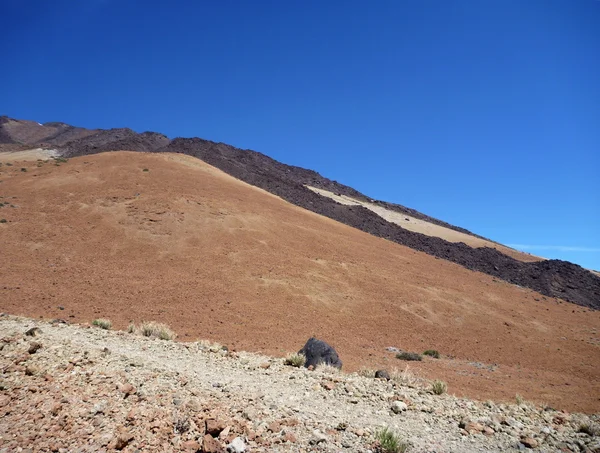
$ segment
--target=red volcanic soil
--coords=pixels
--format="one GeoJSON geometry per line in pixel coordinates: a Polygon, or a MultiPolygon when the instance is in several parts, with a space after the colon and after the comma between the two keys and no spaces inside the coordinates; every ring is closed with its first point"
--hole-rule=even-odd
{"type": "Polygon", "coordinates": [[[100,317],[110,318],[117,328],[125,328],[130,321],[157,320],[169,323],[183,341],[205,338],[225,343],[231,348],[263,352],[279,356],[298,349],[313,334],[335,346],[347,369],[406,366],[384,348],[392,346],[411,351],[438,349],[445,357],[411,364],[411,371],[449,382],[449,392],[481,399],[514,400],[515,394],[559,408],[589,412],[600,411],[600,312],[553,299],[371,235],[287,203],[280,198],[238,180],[197,159],[184,155],[114,152],[74,158],[61,164],[28,162],[0,167],[0,220],[0,266],[0,309],[13,314],[85,322],[100,317]]]}

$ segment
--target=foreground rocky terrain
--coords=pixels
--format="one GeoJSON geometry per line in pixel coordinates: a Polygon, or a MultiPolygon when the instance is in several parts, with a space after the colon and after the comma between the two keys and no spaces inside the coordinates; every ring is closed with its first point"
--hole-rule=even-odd
{"type": "Polygon", "coordinates": [[[313,171],[280,163],[259,152],[239,149],[229,145],[196,138],[177,138],[171,141],[164,135],[152,132],[136,133],[130,129],[90,130],[55,122],[42,124],[0,116],[0,148],[26,145],[56,149],[65,157],[82,156],[116,150],[180,153],[196,157],[239,179],[276,195],[291,203],[371,234],[460,265],[468,269],[485,273],[508,282],[532,289],[548,297],[557,297],[585,307],[600,309],[600,277],[572,263],[556,260],[533,262],[527,254],[521,254],[523,259],[514,259],[520,254],[514,250],[509,256],[496,248],[490,240],[490,247],[471,247],[463,243],[456,243],[405,229],[362,206],[347,206],[313,192],[307,186],[323,189],[360,200],[373,202],[383,207],[438,225],[468,234],[474,234],[464,229],[451,225],[400,205],[372,200],[352,188],[328,179],[313,171]]]}
{"type": "Polygon", "coordinates": [[[477,402],[446,395],[433,395],[427,382],[415,382],[402,373],[390,381],[352,374],[342,374],[319,368],[314,371],[284,365],[282,360],[254,354],[232,351],[218,345],[200,341],[181,343],[143,337],[132,333],[109,331],[95,327],[71,325],[59,320],[48,322],[2,315],[0,321],[0,452],[55,451],[59,452],[158,451],[218,452],[223,451],[288,451],[359,452],[380,451],[375,434],[384,426],[392,430],[409,445],[408,452],[502,452],[532,449],[542,452],[600,452],[600,417],[572,414],[523,402],[513,405],[477,402]]]}

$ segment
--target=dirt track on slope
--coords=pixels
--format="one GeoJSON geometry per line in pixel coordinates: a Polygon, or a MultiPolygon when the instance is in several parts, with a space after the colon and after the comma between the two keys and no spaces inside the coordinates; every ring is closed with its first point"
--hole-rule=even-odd
{"type": "Polygon", "coordinates": [[[600,313],[547,297],[360,231],[292,205],[264,191],[245,184],[196,159],[184,155],[125,153],[109,153],[75,158],[62,165],[26,163],[0,169],[0,196],[11,205],[0,207],[0,248],[0,309],[11,313],[86,322],[97,317],[110,317],[118,328],[125,328],[130,320],[155,319],[169,323],[183,339],[210,338],[236,348],[278,355],[297,350],[312,333],[335,345],[349,370],[364,367],[405,366],[384,349],[390,345],[406,350],[439,349],[447,358],[437,361],[432,359],[410,366],[413,371],[448,380],[452,392],[477,398],[514,399],[515,393],[558,407],[589,412],[600,410],[600,313]]]}

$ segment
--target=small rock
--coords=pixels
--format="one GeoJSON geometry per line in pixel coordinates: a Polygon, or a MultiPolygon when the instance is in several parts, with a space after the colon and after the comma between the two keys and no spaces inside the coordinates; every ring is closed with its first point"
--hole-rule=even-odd
{"type": "Polygon", "coordinates": [[[203,453],[225,453],[225,450],[219,441],[213,438],[210,434],[206,434],[203,439],[201,451],[203,453]]]}
{"type": "Polygon", "coordinates": [[[38,336],[43,332],[37,327],[33,327],[25,332],[25,335],[27,336],[31,336],[33,337],[38,336]]]}
{"type": "Polygon", "coordinates": [[[312,445],[316,445],[327,441],[327,436],[316,429],[314,432],[313,430],[313,436],[309,443],[312,445]]]}
{"type": "Polygon", "coordinates": [[[394,413],[398,414],[407,410],[407,404],[401,401],[394,401],[392,404],[391,409],[394,413]]]}
{"type": "Polygon", "coordinates": [[[267,362],[260,364],[260,368],[265,369],[269,369],[271,365],[271,363],[267,362]]]}
{"type": "Polygon", "coordinates": [[[28,376],[33,376],[39,373],[39,371],[40,371],[38,367],[34,365],[28,365],[25,370],[25,374],[28,376]]]}
{"type": "Polygon", "coordinates": [[[37,352],[42,346],[40,343],[36,342],[32,342],[29,346],[28,351],[29,354],[33,354],[37,352]]]}
{"type": "Polygon", "coordinates": [[[336,384],[330,381],[323,381],[321,384],[321,386],[325,389],[329,391],[333,390],[336,388],[336,384]]]}
{"type": "Polygon", "coordinates": [[[221,423],[214,419],[207,419],[205,423],[205,432],[210,435],[216,437],[218,437],[221,432],[225,429],[225,426],[221,423]]]}
{"type": "Polygon", "coordinates": [[[123,449],[130,443],[134,436],[131,433],[124,429],[120,429],[111,442],[110,447],[119,450],[123,449]]]}
{"type": "Polygon", "coordinates": [[[464,427],[465,431],[466,431],[470,434],[480,433],[484,431],[485,427],[481,424],[476,422],[467,422],[464,427]]]}
{"type": "Polygon", "coordinates": [[[375,378],[387,380],[391,380],[391,378],[387,370],[381,369],[382,370],[377,370],[375,373],[375,378]]]}
{"type": "Polygon", "coordinates": [[[200,444],[196,441],[192,440],[184,441],[181,445],[181,449],[183,450],[196,452],[201,448],[200,444]]]}
{"type": "Polygon", "coordinates": [[[538,442],[534,439],[530,437],[526,437],[521,439],[521,442],[525,447],[530,448],[532,449],[537,447],[538,446],[538,442]]]}
{"type": "Polygon", "coordinates": [[[120,390],[125,396],[126,397],[136,392],[136,388],[132,385],[130,383],[126,383],[120,387],[120,390]]]}
{"type": "Polygon", "coordinates": [[[297,438],[296,437],[293,433],[289,432],[286,432],[283,437],[284,442],[288,442],[293,443],[297,442],[297,438]]]}
{"type": "Polygon", "coordinates": [[[237,437],[233,439],[233,440],[227,447],[227,452],[232,453],[242,453],[246,450],[246,446],[244,442],[241,437],[237,437]]]}

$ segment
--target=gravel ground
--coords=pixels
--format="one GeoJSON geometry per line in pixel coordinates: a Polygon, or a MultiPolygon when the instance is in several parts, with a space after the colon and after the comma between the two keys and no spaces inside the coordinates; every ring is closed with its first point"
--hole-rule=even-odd
{"type": "Polygon", "coordinates": [[[65,452],[146,451],[292,451],[355,452],[382,451],[373,435],[382,427],[389,427],[410,445],[408,452],[501,452],[534,449],[541,452],[568,451],[600,452],[600,416],[565,413],[524,403],[515,405],[476,402],[445,395],[434,395],[426,384],[404,385],[401,377],[391,381],[324,370],[309,371],[284,365],[282,360],[248,353],[230,351],[208,342],[180,343],[148,338],[129,333],[56,322],[51,323],[5,315],[0,318],[0,452],[53,451],[65,452]]]}

